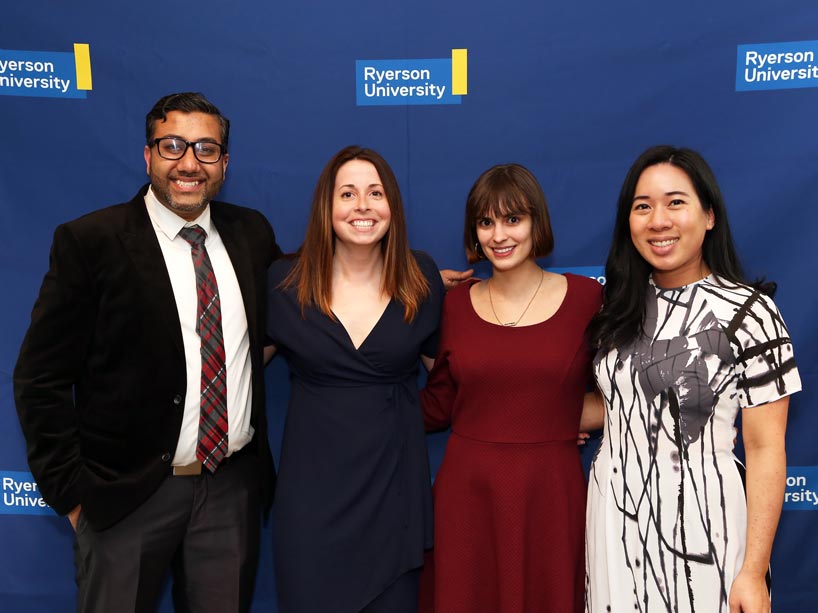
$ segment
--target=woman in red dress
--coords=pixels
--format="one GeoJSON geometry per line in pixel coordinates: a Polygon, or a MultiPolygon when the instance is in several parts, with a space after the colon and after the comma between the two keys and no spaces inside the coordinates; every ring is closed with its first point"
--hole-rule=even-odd
{"type": "Polygon", "coordinates": [[[590,372],[591,356],[584,331],[601,304],[601,286],[594,280],[570,274],[560,275],[543,270],[535,260],[552,252],[553,238],[545,198],[534,176],[522,166],[514,164],[491,167],[473,185],[467,200],[464,237],[466,251],[471,263],[484,258],[492,264],[492,276],[485,281],[471,280],[450,291],[444,301],[439,349],[433,371],[421,396],[427,430],[452,429],[434,487],[435,529],[433,561],[424,571],[421,601],[441,613],[491,611],[495,613],[579,612],[583,609],[585,480],[577,448],[577,434],[590,372]]]}

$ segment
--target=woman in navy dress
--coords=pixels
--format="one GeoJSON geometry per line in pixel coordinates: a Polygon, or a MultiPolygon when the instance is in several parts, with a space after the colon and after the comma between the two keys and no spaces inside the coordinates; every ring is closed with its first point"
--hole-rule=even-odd
{"type": "Polygon", "coordinates": [[[382,612],[417,611],[417,583],[424,550],[432,546],[432,510],[429,469],[416,380],[421,359],[429,366],[436,351],[438,323],[444,290],[436,265],[428,255],[409,250],[399,187],[392,171],[380,155],[368,149],[347,146],[330,160],[317,182],[305,241],[293,259],[277,261],[270,269],[268,335],[288,363],[291,375],[291,396],[284,434],[274,511],[274,529],[277,585],[281,613],[382,612]]]}

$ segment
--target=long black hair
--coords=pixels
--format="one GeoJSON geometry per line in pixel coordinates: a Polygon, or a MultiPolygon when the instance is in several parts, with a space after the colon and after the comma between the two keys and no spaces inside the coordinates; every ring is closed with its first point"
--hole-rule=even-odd
{"type": "MultiPolygon", "coordinates": [[[[606,278],[603,307],[589,325],[589,336],[593,347],[605,350],[625,346],[637,338],[643,324],[648,281],[652,268],[635,249],[630,232],[630,216],[637,183],[645,169],[658,164],[669,164],[683,171],[689,177],[704,211],[712,211],[715,219],[714,227],[706,232],[702,247],[702,257],[710,271],[728,282],[746,284],[729,226],[724,200],[712,170],[699,153],[690,149],[663,145],[651,147],[639,156],[628,171],[619,194],[614,230],[606,265],[606,278]]],[[[753,284],[764,293],[773,294],[776,284],[759,281],[753,284]]]]}

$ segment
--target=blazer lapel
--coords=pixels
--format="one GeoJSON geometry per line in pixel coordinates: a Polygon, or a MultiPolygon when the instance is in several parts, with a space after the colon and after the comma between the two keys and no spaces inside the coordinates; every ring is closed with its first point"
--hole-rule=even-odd
{"type": "Polygon", "coordinates": [[[141,286],[140,294],[144,306],[160,325],[157,329],[162,331],[161,336],[170,338],[180,357],[184,360],[184,350],[180,323],[175,298],[162,252],[145,206],[144,199],[145,187],[128,204],[127,220],[121,236],[123,245],[131,260],[136,274],[133,281],[141,286]]]}

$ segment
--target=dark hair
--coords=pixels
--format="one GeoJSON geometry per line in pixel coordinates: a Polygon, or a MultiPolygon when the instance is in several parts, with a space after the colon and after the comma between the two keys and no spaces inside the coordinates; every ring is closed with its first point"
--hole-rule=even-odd
{"type": "Polygon", "coordinates": [[[221,142],[224,152],[228,152],[229,129],[230,121],[223,116],[217,107],[209,101],[200,93],[185,92],[166,95],[158,100],[146,116],[146,142],[150,143],[153,138],[157,121],[165,121],[169,112],[176,111],[187,113],[200,112],[216,116],[219,122],[221,131],[221,142]]]}
{"type": "Polygon", "coordinates": [[[405,218],[399,186],[392,170],[383,157],[373,150],[354,145],[342,149],[331,158],[322,171],[315,188],[305,239],[296,255],[297,261],[290,273],[282,283],[281,287],[296,287],[299,302],[303,310],[306,306],[313,304],[329,317],[334,318],[331,308],[331,285],[335,235],[332,223],[333,197],[338,170],[345,164],[353,160],[362,160],[372,164],[379,175],[390,210],[391,217],[389,228],[381,243],[384,260],[382,288],[384,292],[404,305],[406,321],[411,321],[417,313],[421,302],[429,294],[429,285],[409,248],[405,218]]]}
{"type": "MultiPolygon", "coordinates": [[[[630,214],[637,184],[642,174],[647,168],[659,164],[669,164],[683,171],[689,178],[703,209],[714,214],[714,227],[706,232],[702,246],[702,257],[709,270],[724,280],[734,283],[746,283],[730,230],[725,203],[714,174],[700,154],[690,149],[663,145],[651,147],[639,156],[628,171],[618,197],[617,211],[612,240],[607,260],[603,307],[589,325],[589,336],[593,346],[605,350],[624,346],[636,339],[642,328],[645,312],[646,295],[651,268],[634,247],[630,232],[630,214]]],[[[753,284],[763,292],[771,294],[775,289],[775,284],[758,281],[753,284]]]]}
{"type": "Polygon", "coordinates": [[[532,222],[533,257],[545,257],[553,251],[554,241],[546,200],[543,191],[533,174],[526,168],[518,164],[495,165],[481,174],[472,187],[467,197],[464,226],[464,246],[469,263],[476,262],[484,257],[478,245],[476,227],[479,219],[490,216],[501,217],[517,213],[530,215],[532,222]]]}

